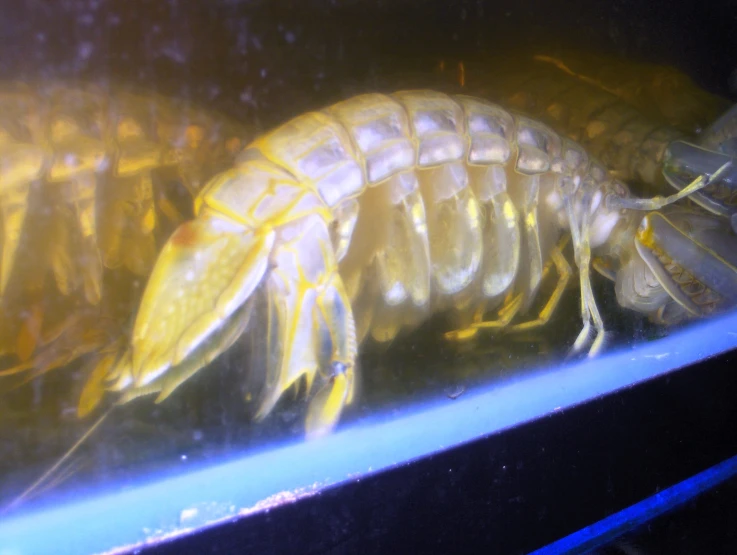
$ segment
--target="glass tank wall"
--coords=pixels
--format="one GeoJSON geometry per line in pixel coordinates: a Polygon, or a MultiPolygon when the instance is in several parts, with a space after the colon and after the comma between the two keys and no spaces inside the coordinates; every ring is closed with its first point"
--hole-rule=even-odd
{"type": "Polygon", "coordinates": [[[0,553],[97,553],[143,545],[288,502],[629,387],[737,347],[737,269],[734,207],[736,115],[717,121],[737,96],[733,6],[723,3],[607,2],[236,1],[139,3],[104,1],[6,3],[0,23],[0,208],[1,212],[0,327],[0,553]],[[682,199],[636,205],[632,199],[673,195],[690,184],[682,199]]]}

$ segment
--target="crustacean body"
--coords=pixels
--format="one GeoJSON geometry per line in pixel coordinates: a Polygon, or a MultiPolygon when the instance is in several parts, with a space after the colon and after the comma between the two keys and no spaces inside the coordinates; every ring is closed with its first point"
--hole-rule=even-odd
{"type": "Polygon", "coordinates": [[[191,215],[192,200],[208,177],[230,165],[234,156],[252,136],[248,129],[219,116],[164,97],[119,89],[111,91],[94,85],[65,86],[45,83],[5,85],[0,92],[0,200],[2,251],[0,262],[0,307],[3,316],[0,343],[5,354],[13,354],[23,367],[57,365],[100,346],[118,332],[102,333],[93,323],[109,322],[122,326],[138,302],[135,281],[148,276],[159,249],[172,230],[191,215]],[[115,279],[106,280],[108,270],[119,273],[115,279]],[[173,182],[183,185],[178,198],[173,182]]]}
{"type": "Polygon", "coordinates": [[[98,379],[110,389],[123,391],[122,402],[155,392],[161,401],[190,376],[227,349],[247,330],[265,336],[248,372],[264,373],[264,390],[258,416],[267,415],[284,392],[304,381],[310,396],[306,425],[309,436],[329,432],[354,394],[357,349],[368,337],[383,343],[441,311],[455,324],[445,337],[464,341],[487,329],[528,329],[548,322],[573,273],[559,246],[559,238],[570,235],[580,282],[582,329],[573,349],[597,353],[602,348],[605,327],[590,285],[591,253],[611,259],[619,303],[668,322],[715,313],[735,304],[736,266],[710,244],[731,241],[723,236],[689,231],[692,217],[676,211],[644,213],[622,207],[629,199],[628,190],[577,144],[538,122],[481,99],[426,91],[403,91],[391,95],[363,94],[317,112],[307,113],[258,138],[245,149],[234,166],[210,180],[195,201],[195,218],[181,225],[162,249],[143,295],[129,344],[98,379]],[[540,291],[541,278],[553,266],[560,277],[538,313],[523,318],[540,291]],[[597,338],[589,344],[592,326],[597,338]]]}

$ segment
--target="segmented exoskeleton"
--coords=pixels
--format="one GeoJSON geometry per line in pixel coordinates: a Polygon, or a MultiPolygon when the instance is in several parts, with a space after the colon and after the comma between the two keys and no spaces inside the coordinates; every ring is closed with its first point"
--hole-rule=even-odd
{"type": "Polygon", "coordinates": [[[146,287],[127,351],[97,380],[107,380],[109,389],[124,390],[122,402],[155,392],[161,401],[185,380],[228,348],[247,330],[265,335],[252,372],[264,372],[264,393],[258,416],[266,415],[284,392],[304,379],[311,395],[306,424],[308,436],[329,432],[353,396],[358,347],[368,336],[383,343],[438,312],[450,313],[458,328],[446,334],[450,340],[464,340],[487,328],[527,329],[548,322],[573,272],[557,244],[564,234],[570,234],[579,274],[583,328],[573,347],[578,352],[589,344],[592,322],[597,335],[588,352],[593,355],[602,348],[605,327],[592,292],[589,267],[593,251],[611,259],[620,303],[668,321],[712,313],[734,305],[737,279],[734,265],[676,225],[666,213],[643,214],[620,206],[630,198],[626,188],[576,144],[534,120],[478,98],[425,91],[405,91],[390,95],[366,94],[296,118],[255,140],[243,151],[234,167],[214,177],[197,197],[194,219],[181,225],[162,250],[146,287]],[[559,281],[538,315],[523,323],[512,323],[530,307],[548,265],[556,267],[559,281]],[[705,254],[714,263],[700,266],[705,254]],[[667,308],[672,300],[684,309],[667,308]]]}
{"type": "MultiPolygon", "coordinates": [[[[547,124],[557,132],[577,142],[641,195],[665,195],[671,191],[663,175],[665,162],[677,165],[683,151],[676,151],[682,140],[697,141],[696,132],[710,125],[729,105],[729,101],[700,88],[688,76],[673,68],[583,52],[569,52],[562,55],[536,54],[506,55],[501,59],[480,56],[472,60],[457,61],[441,60],[433,72],[435,88],[451,94],[470,94],[493,100],[508,108],[519,110],[547,124]]],[[[379,87],[394,82],[405,83],[417,76],[418,83],[427,82],[427,77],[404,74],[396,77],[382,76],[378,78],[379,87]]],[[[670,184],[680,189],[697,177],[692,172],[680,181],[668,176],[670,184]]],[[[721,195],[719,184],[713,183],[700,196],[721,195]]],[[[648,204],[652,210],[669,203],[670,198],[648,204]]],[[[716,160],[711,164],[713,172],[722,165],[716,160]]]]}
{"type": "MultiPolygon", "coordinates": [[[[577,52],[560,57],[536,55],[507,74],[496,75],[492,89],[509,103],[539,117],[558,131],[576,140],[624,179],[649,184],[651,193],[662,195],[666,192],[664,179],[679,191],[691,185],[689,199],[713,214],[731,218],[733,229],[737,230],[737,165],[721,173],[718,180],[711,176],[737,155],[737,108],[727,109],[729,102],[698,87],[688,76],[673,68],[577,52]]],[[[661,198],[651,202],[631,203],[627,206],[654,209],[659,208],[670,200],[661,198]]]]}
{"type": "Polygon", "coordinates": [[[16,354],[24,366],[48,366],[51,360],[66,361],[109,340],[109,333],[99,334],[103,320],[123,324],[135,305],[128,302],[132,278],[104,284],[104,269],[123,270],[131,276],[147,277],[163,241],[174,228],[191,215],[192,200],[206,179],[231,164],[235,153],[253,136],[250,130],[225,118],[155,94],[143,94],[119,88],[111,90],[95,85],[72,85],[19,83],[6,85],[0,91],[0,211],[2,218],[2,258],[0,264],[0,307],[2,311],[0,338],[3,352],[16,354]],[[168,186],[176,181],[189,191],[179,200],[168,186]],[[78,326],[69,339],[58,341],[68,326],[78,326]],[[36,361],[31,357],[38,346],[47,347],[36,361]],[[46,284],[49,272],[54,284],[46,284]]]}
{"type": "MultiPolygon", "coordinates": [[[[458,82],[467,90],[497,99],[504,105],[523,110],[553,127],[556,131],[577,141],[640,193],[656,194],[660,197],[649,201],[630,202],[627,206],[640,209],[657,209],[671,202],[673,197],[663,197],[668,191],[668,183],[679,191],[691,185],[690,199],[714,214],[733,217],[737,201],[734,192],[735,168],[723,173],[717,181],[709,177],[737,154],[732,137],[737,134],[735,110],[731,110],[715,120],[730,102],[698,87],[688,76],[673,68],[579,52],[559,56],[535,55],[494,63],[493,80],[485,69],[489,62],[457,62],[458,82]],[[700,186],[691,184],[700,179],[700,186]]],[[[452,73],[452,65],[442,62],[442,73],[452,73]]]]}

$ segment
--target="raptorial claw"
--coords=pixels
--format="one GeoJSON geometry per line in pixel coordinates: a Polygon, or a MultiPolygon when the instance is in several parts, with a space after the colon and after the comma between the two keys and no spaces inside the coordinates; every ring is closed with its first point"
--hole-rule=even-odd
{"type": "Polygon", "coordinates": [[[266,341],[259,346],[266,350],[265,365],[249,367],[249,372],[265,373],[265,393],[257,417],[266,416],[285,391],[304,377],[308,391],[315,382],[321,389],[310,405],[311,420],[314,430],[332,430],[345,402],[351,395],[357,346],[350,302],[341,280],[322,201],[308,188],[295,186],[291,175],[261,159],[251,160],[211,181],[196,203],[197,218],[182,225],[167,242],[155,266],[146,289],[131,338],[130,356],[115,368],[114,388],[125,390],[121,402],[152,393],[159,393],[158,402],[167,397],[178,385],[233,345],[246,328],[257,288],[265,293],[267,300],[266,341]]]}
{"type": "Polygon", "coordinates": [[[274,232],[269,230],[253,231],[243,224],[206,210],[197,219],[183,224],[167,242],[150,277],[135,324],[132,337],[133,355],[132,372],[136,385],[142,386],[150,383],[170,367],[180,363],[244,303],[261,281],[266,271],[269,255],[274,243],[274,232]]]}
{"type": "Polygon", "coordinates": [[[252,310],[252,299],[250,299],[241,307],[210,337],[194,350],[192,354],[179,364],[174,366],[148,384],[140,386],[131,385],[132,368],[130,357],[123,356],[118,360],[113,373],[108,374],[108,379],[114,379],[116,383],[109,388],[124,391],[117,403],[124,404],[144,395],[159,394],[154,402],[159,403],[163,401],[179,386],[199,370],[204,367],[233,345],[241,336],[249,324],[252,310]]]}

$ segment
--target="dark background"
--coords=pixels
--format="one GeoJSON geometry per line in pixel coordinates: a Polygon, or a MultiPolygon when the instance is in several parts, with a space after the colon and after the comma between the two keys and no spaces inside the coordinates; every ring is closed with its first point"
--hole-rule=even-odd
{"type": "Polygon", "coordinates": [[[728,95],[730,76],[737,68],[737,7],[732,0],[701,1],[633,0],[598,1],[450,0],[301,0],[297,1],[177,0],[160,1],[102,0],[3,0],[0,4],[0,72],[2,79],[38,77],[118,78],[222,108],[235,117],[271,125],[311,107],[326,104],[342,96],[347,82],[368,82],[377,74],[417,67],[445,57],[461,58],[483,50],[496,55],[530,47],[546,52],[561,46],[613,53],[636,59],[678,66],[709,90],[728,95]]]}

